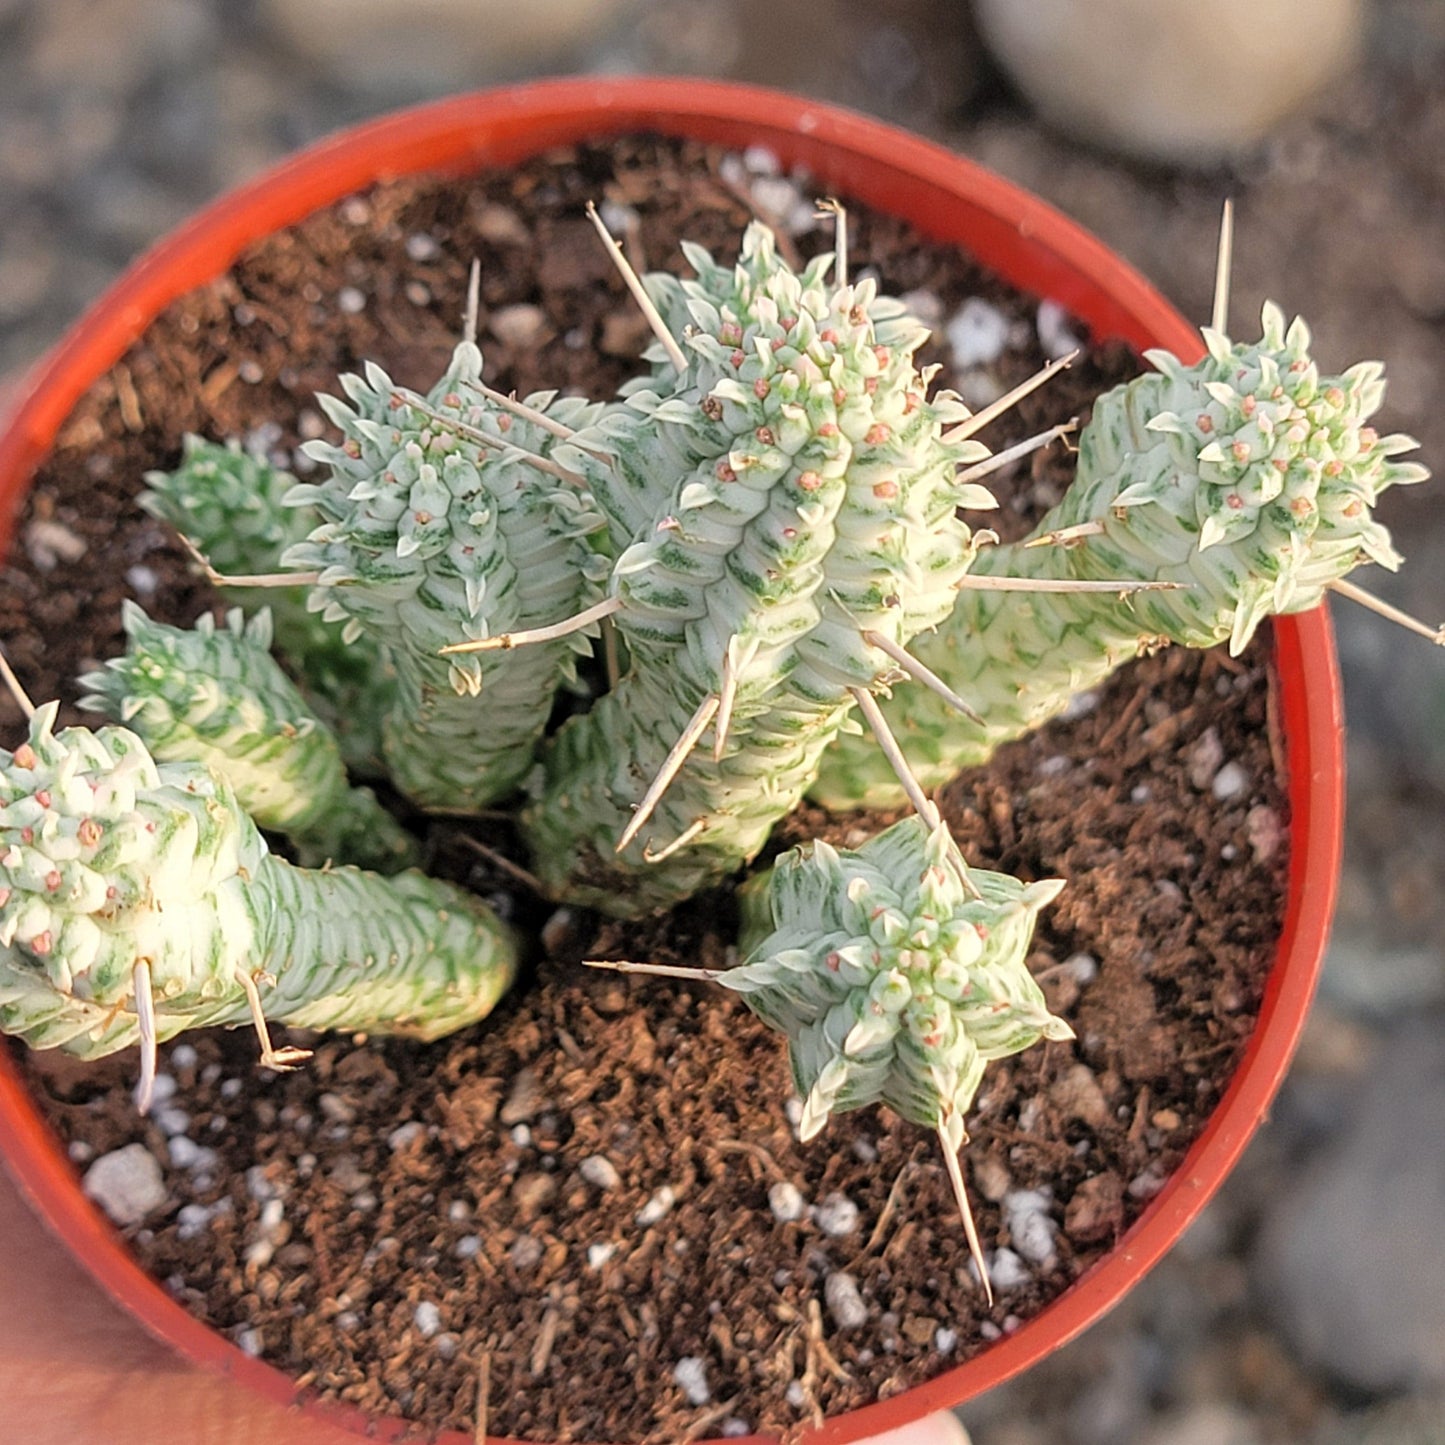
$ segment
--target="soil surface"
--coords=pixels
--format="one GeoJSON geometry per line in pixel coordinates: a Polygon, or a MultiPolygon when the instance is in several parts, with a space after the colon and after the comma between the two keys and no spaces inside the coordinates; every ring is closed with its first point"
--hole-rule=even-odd
{"type": "MultiPolygon", "coordinates": [[[[1099,1258],[1160,1187],[1216,1103],[1251,1029],[1278,928],[1287,813],[1273,759],[1267,638],[1240,659],[1173,653],[1131,664],[1065,719],[955,780],[942,801],[969,860],[1029,878],[1065,876],[1070,886],[1042,919],[1031,964],[1078,1041],[1040,1046],[989,1071],[964,1156],[998,1301],[984,1309],[934,1141],[881,1108],[846,1117],[806,1147],[794,1138],[783,1044],[720,989],[596,976],[576,964],[597,953],[717,966],[725,961],[733,905],[721,890],[648,924],[622,926],[544,910],[467,847],[457,823],[432,825],[435,862],[543,930],[537,969],[487,1023],[436,1045],[329,1039],[297,1074],[259,1072],[248,1033],[187,1036],[162,1056],[174,1092],[151,1121],[134,1116],[130,1054],[94,1066],[27,1058],[43,1103],[79,1163],[139,1139],[163,1162],[172,1202],[131,1233],[144,1264],[200,1317],[323,1393],[436,1427],[471,1429],[485,1360],[493,1433],[562,1441],[772,1432],[887,1395],[949,1367],[1008,1332],[1099,1258]],[[858,1291],[863,1320],[838,1307],[845,1276],[858,1291]]],[[[19,552],[0,576],[0,627],[13,663],[36,697],[60,696],[73,723],[74,675],[121,648],[119,600],[133,595],[154,615],[184,622],[215,603],[165,529],[133,506],[145,470],[175,463],[184,432],[248,438],[300,472],[299,442],[325,430],[312,396],[368,358],[424,390],[455,342],[470,258],[482,260],[481,339],[494,385],[607,393],[636,369],[646,334],[580,212],[598,198],[637,218],[629,243],[646,265],[677,267],[679,235],[726,255],[757,208],[719,153],[644,141],[553,156],[510,175],[380,186],[265,242],[220,280],[174,305],[76,410],[19,526],[48,523],[46,566],[19,552]]],[[[962,390],[1019,381],[1043,362],[1037,301],[1007,293],[959,255],[852,206],[853,266],[874,265],[888,291],[930,293],[946,316],[970,296],[986,298],[1017,334],[988,373],[953,376],[962,390]]],[[[984,436],[996,448],[1086,408],[1089,396],[1138,369],[1118,348],[1102,348],[984,436]]],[[[998,484],[1000,532],[1020,530],[1068,481],[1061,448],[998,484]]],[[[855,844],[887,821],[803,810],[780,829],[779,844],[818,834],[855,844]]],[[[831,241],[822,227],[795,236],[804,255],[831,241]]],[[[504,824],[475,835],[509,849],[504,824]]]]}

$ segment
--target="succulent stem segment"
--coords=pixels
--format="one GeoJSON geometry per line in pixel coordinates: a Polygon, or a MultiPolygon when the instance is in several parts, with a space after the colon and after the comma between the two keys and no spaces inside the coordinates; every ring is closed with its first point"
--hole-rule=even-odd
{"type": "MultiPolygon", "coordinates": [[[[1380,436],[1366,423],[1380,405],[1384,385],[1378,363],[1361,363],[1338,377],[1321,376],[1309,355],[1307,328],[1266,304],[1261,342],[1237,345],[1212,329],[1204,331],[1208,354],[1192,367],[1158,350],[1148,355],[1156,370],[1102,396],[1079,439],[1078,472],[1066,495],[1026,542],[980,552],[970,580],[1006,579],[1041,588],[1072,581],[1099,585],[1148,578],[1182,585],[1127,596],[961,591],[950,621],[913,647],[916,657],[987,720],[983,723],[950,709],[924,688],[901,686],[883,708],[923,784],[931,788],[1054,715],[1126,660],[1166,644],[1203,648],[1226,642],[1237,655],[1266,616],[1310,609],[1362,562],[1395,568],[1400,560],[1370,509],[1387,486],[1422,481],[1425,468],[1394,459],[1415,445],[1405,435],[1380,436]]],[[[845,737],[828,755],[812,796],[831,807],[892,806],[899,788],[865,749],[845,737]]]]}
{"type": "Polygon", "coordinates": [[[39,1048],[56,1047],[93,1058],[141,1041],[143,1079],[153,1075],[155,1043],[193,1026],[255,1022],[265,1045],[262,1062],[281,1067],[304,1056],[300,1051],[270,1048],[264,1019],[310,1028],[400,1033],[430,1040],[486,1016],[516,973],[515,946],[509,930],[469,894],[411,871],[389,879],[355,869],[304,871],[274,857],[228,785],[204,766],[156,762],[138,736],[121,727],[54,729],[56,703],[35,711],[27,740],[11,753],[0,751],[0,1028],[39,1048]]]}
{"type": "MultiPolygon", "coordinates": [[[[819,841],[791,852],[743,891],[742,965],[704,975],[740,994],[750,1011],[786,1036],[794,1084],[803,1102],[799,1138],[814,1138],[834,1114],[884,1102],[912,1122],[935,1131],[951,1157],[967,1142],[964,1124],[988,1062],[1016,1054],[1041,1039],[1072,1039],[1068,1024],[1052,1014],[1025,963],[1038,912],[1064,887],[1056,878],[1028,884],[1000,874],[972,869],[966,887],[946,828],[909,816],[851,852],[819,841]]],[[[987,1279],[961,1182],[956,1195],[985,1288],[987,1279]]],[[[651,972],[647,965],[623,965],[626,972],[651,972]]]]}
{"type": "Polygon", "coordinates": [[[773,823],[793,807],[811,780],[825,745],[847,724],[858,691],[880,692],[897,673],[894,654],[866,640],[879,635],[897,648],[947,615],[976,547],[956,508],[994,505],[985,489],[958,481],[957,471],[987,455],[980,443],[943,438],[968,413],[950,393],[926,396],[931,375],[912,360],[927,332],[867,283],[830,286],[824,256],[796,275],[778,258],[770,231],[753,226],[736,268],[721,268],[696,248],[686,249],[699,280],[663,289],[670,325],[686,310],[685,371],[660,358],[656,390],[635,390],[565,449],[564,462],[585,475],[618,552],[608,592],[631,666],[616,688],[562,728],[543,755],[544,779],[522,818],[537,872],[551,893],[622,915],[661,908],[721,879],[757,853],[773,823]]]}
{"type": "Polygon", "coordinates": [[[337,733],[347,765],[372,776],[380,771],[380,728],[392,685],[389,669],[377,647],[365,639],[343,640],[341,628],[307,609],[307,585],[271,586],[266,579],[276,576],[282,555],[289,546],[306,538],[317,519],[284,503],[297,479],[232,441],[222,446],[193,435],[185,437],[182,462],[174,472],[150,471],[140,503],[148,512],[173,526],[228,599],[250,612],[265,606],[272,612],[275,647],[300,677],[313,710],[337,733]]]}
{"type": "Polygon", "coordinates": [[[349,787],[336,736],[309,709],[303,697],[270,656],[271,614],[262,610],[248,624],[238,607],[219,629],[207,614],[189,631],[151,621],[135,603],[125,602],[122,615],[128,642],[127,653],[79,680],[90,692],[80,703],[137,732],[157,761],[201,763],[225,779],[259,826],[289,835],[303,864],[350,863],[390,873],[419,862],[418,845],[367,789],[349,787]]]}
{"type": "Polygon", "coordinates": [[[587,422],[597,409],[580,400],[537,396],[526,405],[551,419],[548,427],[491,402],[479,392],[483,357],[474,344],[462,342],[446,373],[424,399],[400,389],[374,364],[342,382],[350,402],[323,396],[320,403],[344,436],[341,445],[311,442],[307,451],[330,468],[326,480],[293,488],[289,503],[314,506],[324,523],[286,552],[283,565],[316,568],[321,574],[310,603],[351,636],[367,635],[384,648],[397,672],[397,692],[383,727],[383,753],[396,786],[425,808],[464,812],[512,792],[529,770],[559,686],[575,681],[575,655],[590,648],[580,635],[492,657],[438,654],[446,644],[547,627],[595,601],[605,565],[585,539],[602,524],[573,475],[550,458],[560,437],[587,422]]]}

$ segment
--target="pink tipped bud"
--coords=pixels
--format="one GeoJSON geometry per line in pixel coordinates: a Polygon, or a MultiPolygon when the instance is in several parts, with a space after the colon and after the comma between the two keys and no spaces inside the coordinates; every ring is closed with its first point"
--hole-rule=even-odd
{"type": "Polygon", "coordinates": [[[775,337],[771,343],[771,349],[776,352],[782,349],[787,343],[787,337],[775,337]]]}
{"type": "Polygon", "coordinates": [[[22,743],[15,751],[13,755],[14,764],[18,767],[32,771],[38,765],[38,757],[29,743],[22,743]]]}
{"type": "Polygon", "coordinates": [[[1379,440],[1378,433],[1375,428],[1368,426],[1360,427],[1358,435],[1360,446],[1364,449],[1372,448],[1379,440]]]}
{"type": "Polygon", "coordinates": [[[834,405],[839,407],[843,406],[846,402],[848,394],[846,389],[840,387],[834,389],[833,396],[834,405]]]}
{"type": "Polygon", "coordinates": [[[1288,458],[1282,457],[1273,459],[1273,465],[1277,471],[1283,474],[1288,471],[1290,463],[1288,458]]]}
{"type": "Polygon", "coordinates": [[[20,829],[20,838],[22,843],[28,845],[33,843],[34,837],[34,831],[32,827],[27,826],[20,829]]]}
{"type": "Polygon", "coordinates": [[[830,327],[822,330],[819,334],[819,339],[827,344],[837,345],[840,339],[839,334],[835,329],[830,327]]]}
{"type": "Polygon", "coordinates": [[[11,896],[11,889],[7,887],[0,887],[0,908],[2,908],[8,903],[11,896]]]}
{"type": "Polygon", "coordinates": [[[756,438],[765,445],[773,445],[775,441],[775,437],[772,429],[768,426],[764,425],[757,428],[755,434],[756,438]]]}
{"type": "Polygon", "coordinates": [[[1245,394],[1241,400],[1241,411],[1246,418],[1252,417],[1257,409],[1257,400],[1255,396],[1251,394],[1245,394]]]}
{"type": "Polygon", "coordinates": [[[462,403],[460,395],[454,391],[446,393],[442,399],[444,405],[455,408],[460,407],[462,403]]]}
{"type": "Polygon", "coordinates": [[[1326,463],[1323,468],[1325,475],[1332,477],[1336,477],[1342,474],[1345,469],[1343,462],[1336,458],[1326,463]]]}
{"type": "Polygon", "coordinates": [[[345,455],[353,459],[359,459],[361,456],[361,448],[359,443],[354,439],[347,439],[342,448],[345,455]]]}
{"type": "Polygon", "coordinates": [[[876,446],[886,443],[891,438],[891,429],[884,423],[879,422],[870,427],[865,436],[865,440],[868,444],[876,446]]]}
{"type": "Polygon", "coordinates": [[[1345,398],[1345,392],[1338,386],[1331,386],[1324,392],[1324,398],[1329,405],[1337,408],[1343,405],[1345,398]]]}
{"type": "Polygon", "coordinates": [[[740,367],[743,363],[745,359],[745,354],[741,349],[736,349],[731,353],[730,360],[731,365],[735,368],[740,367]]]}
{"type": "Polygon", "coordinates": [[[841,955],[836,951],[832,951],[825,957],[825,965],[830,971],[837,972],[841,965],[841,955]]]}
{"type": "Polygon", "coordinates": [[[414,513],[416,523],[421,526],[425,526],[429,524],[434,520],[433,516],[430,512],[423,510],[419,510],[414,513]]]}
{"type": "Polygon", "coordinates": [[[1365,510],[1365,504],[1361,498],[1354,497],[1347,502],[1342,510],[1344,516],[1352,519],[1361,515],[1365,510]]]}
{"type": "Polygon", "coordinates": [[[872,491],[875,498],[882,500],[895,500],[899,494],[898,484],[892,480],[885,480],[874,485],[872,491]]]}
{"type": "Polygon", "coordinates": [[[723,414],[723,405],[720,399],[715,396],[709,395],[703,399],[700,405],[700,409],[705,416],[714,421],[721,421],[723,414]]]}
{"type": "Polygon", "coordinates": [[[46,956],[50,954],[53,948],[53,936],[48,929],[35,935],[29,942],[29,949],[38,956],[46,956]]]}
{"type": "Polygon", "coordinates": [[[918,409],[922,403],[922,399],[919,393],[911,391],[905,394],[904,409],[904,415],[910,415],[918,409]]]}
{"type": "Polygon", "coordinates": [[[1214,425],[1212,418],[1206,413],[1200,413],[1196,419],[1196,426],[1199,431],[1205,434],[1213,433],[1214,425]]]}
{"type": "Polygon", "coordinates": [[[805,492],[815,492],[822,484],[822,479],[816,471],[809,470],[801,473],[798,479],[798,487],[805,492]]]}
{"type": "Polygon", "coordinates": [[[46,876],[44,881],[47,891],[54,892],[59,889],[63,881],[61,873],[57,870],[51,870],[46,876]]]}
{"type": "Polygon", "coordinates": [[[52,800],[50,792],[45,789],[40,789],[35,792],[34,796],[35,800],[41,807],[46,809],[50,808],[52,800]]]}
{"type": "Polygon", "coordinates": [[[790,527],[786,527],[781,530],[783,538],[790,541],[796,539],[798,534],[796,528],[790,527]]]}
{"type": "Polygon", "coordinates": [[[878,387],[878,377],[869,377],[865,379],[864,386],[865,392],[870,395],[876,394],[878,387]]]}
{"type": "Polygon", "coordinates": [[[1301,496],[1293,499],[1289,504],[1289,509],[1294,516],[1302,519],[1311,515],[1315,509],[1313,502],[1307,497],[1301,496]]]}
{"type": "Polygon", "coordinates": [[[891,361],[891,351],[889,347],[882,345],[878,345],[873,348],[873,353],[877,362],[880,367],[885,367],[889,365],[891,361]]]}
{"type": "Polygon", "coordinates": [[[1236,492],[1232,492],[1225,497],[1226,505],[1232,510],[1239,511],[1245,506],[1244,501],[1241,495],[1236,492]]]}
{"type": "Polygon", "coordinates": [[[397,410],[402,408],[407,404],[399,392],[393,391],[388,398],[388,407],[392,410],[397,410]]]}
{"type": "Polygon", "coordinates": [[[765,378],[759,377],[753,384],[753,390],[755,397],[761,400],[765,398],[770,394],[771,388],[770,382],[765,378]]]}
{"type": "Polygon", "coordinates": [[[839,431],[838,425],[830,420],[819,425],[816,430],[816,434],[821,437],[831,437],[837,435],[839,431]]]}
{"type": "Polygon", "coordinates": [[[719,338],[724,345],[736,346],[743,338],[742,328],[734,321],[724,321],[720,327],[719,338]]]}
{"type": "Polygon", "coordinates": [[[727,461],[719,461],[714,469],[717,479],[725,483],[735,482],[737,478],[737,473],[727,461]]]}
{"type": "Polygon", "coordinates": [[[779,323],[785,333],[791,332],[797,324],[797,317],[788,315],[781,317],[779,323]]]}
{"type": "Polygon", "coordinates": [[[1241,440],[1233,443],[1231,447],[1231,453],[1236,461],[1242,463],[1248,461],[1251,456],[1251,449],[1248,443],[1241,440]]]}

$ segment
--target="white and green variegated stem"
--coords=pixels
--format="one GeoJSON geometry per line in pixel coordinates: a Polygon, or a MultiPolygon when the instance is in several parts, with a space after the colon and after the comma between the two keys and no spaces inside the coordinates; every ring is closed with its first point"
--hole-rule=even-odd
{"type": "MultiPolygon", "coordinates": [[[[140,504],[181,533],[218,574],[258,576],[276,573],[285,549],[307,537],[317,521],[314,515],[284,504],[297,479],[232,441],[222,445],[188,434],[180,466],[172,472],[150,471],[140,504]]],[[[335,730],[348,766],[375,775],[380,767],[381,725],[394,684],[387,664],[375,644],[366,639],[343,640],[341,627],[308,609],[306,587],[221,587],[221,595],[252,613],[265,605],[272,612],[275,647],[293,668],[316,712],[335,730]]]]}
{"type": "Polygon", "coordinates": [[[1069,1040],[1073,1030],[1051,1012],[1025,963],[1038,911],[1063,889],[1061,879],[1026,884],[1006,875],[972,868],[967,887],[950,856],[948,832],[910,815],[854,850],[838,850],[821,841],[793,850],[745,890],[739,966],[716,973],[717,982],[741,995],[751,1010],[787,1038],[794,1082],[804,1106],[798,1132],[804,1140],[815,1136],[834,1114],[884,1102],[911,1122],[940,1131],[956,1150],[965,1141],[964,1122],[987,1063],[1019,1052],[1041,1039],[1069,1040]]]}
{"type": "Polygon", "coordinates": [[[515,974],[515,945],[509,930],[469,894],[411,871],[390,879],[353,869],[304,871],[270,855],[260,833],[225,782],[198,764],[157,763],[134,732],[116,727],[54,731],[55,703],[35,711],[26,743],[0,755],[0,1028],[39,1048],[56,1047],[92,1058],[140,1041],[152,1067],[155,1042],[193,1026],[255,1022],[263,1037],[263,1063],[291,1063],[300,1051],[271,1049],[252,1002],[272,1021],[350,1031],[398,1032],[430,1039],[486,1016],[515,974]]]}
{"type": "MultiPolygon", "coordinates": [[[[447,372],[425,399],[404,392],[376,365],[342,381],[350,402],[322,396],[320,403],[344,435],[340,446],[313,441],[306,450],[330,469],[325,481],[294,487],[290,502],[314,507],[324,523],[286,552],[282,565],[320,572],[310,603],[351,636],[367,635],[386,648],[398,675],[398,690],[384,727],[383,748],[391,778],[412,800],[429,809],[464,810],[485,805],[513,791],[530,768],[560,685],[574,680],[576,655],[590,647],[585,637],[571,636],[529,649],[445,658],[437,655],[445,645],[554,624],[596,601],[605,565],[586,541],[602,524],[581,487],[534,464],[558,443],[554,432],[503,409],[479,394],[482,355],[472,343],[461,344],[447,372]]],[[[528,400],[566,430],[586,423],[595,411],[588,403],[544,394],[528,400]]]]}
{"type": "MultiPolygon", "coordinates": [[[[918,686],[900,686],[883,708],[922,783],[932,787],[1066,708],[1073,695],[1098,683],[1120,663],[1167,643],[1202,649],[1226,642],[1237,655],[1265,617],[1314,608],[1327,589],[1364,562],[1395,568],[1400,560],[1370,509],[1386,487],[1423,480],[1425,468],[1394,459],[1415,444],[1405,436],[1380,436],[1368,425],[1385,387],[1378,363],[1361,363],[1337,377],[1321,377],[1308,352],[1309,331],[1267,304],[1261,342],[1241,345],[1206,329],[1207,355],[1191,367],[1162,351],[1148,354],[1157,369],[1102,396],[1079,438],[1078,474],[1062,500],[1026,541],[981,553],[973,572],[1041,581],[1158,579],[1184,585],[1125,597],[1104,593],[962,592],[949,622],[914,646],[914,654],[982,714],[984,723],[964,717],[918,686]]],[[[892,806],[902,799],[897,785],[853,739],[843,739],[826,760],[812,796],[831,807],[892,806]]]]}
{"type": "Polygon", "coordinates": [[[157,761],[202,763],[225,779],[257,824],[290,837],[303,864],[349,863],[390,873],[419,862],[418,844],[367,789],[349,787],[338,742],[270,655],[271,614],[265,609],[247,623],[240,609],[233,609],[222,628],[207,614],[190,631],[151,621],[135,603],[122,605],[128,651],[79,681],[89,692],[80,703],[137,732],[157,761]]]}
{"type": "Polygon", "coordinates": [[[882,691],[896,664],[867,634],[899,646],[947,616],[975,543],[955,509],[993,505],[985,489],[958,483],[957,468],[986,454],[977,442],[947,440],[942,433],[968,414],[951,394],[927,395],[929,378],[912,360],[927,331],[889,317],[889,345],[878,340],[873,284],[829,287],[823,262],[796,276],[778,260],[766,230],[753,227],[746,238],[730,301],[718,309],[703,295],[691,301],[692,327],[680,340],[690,368],[667,399],[639,391],[607,419],[607,435],[582,434],[593,454],[588,483],[617,535],[635,535],[612,568],[613,623],[628,648],[631,670],[588,714],[568,721],[544,753],[545,779],[523,816],[535,869],[549,892],[614,913],[651,911],[718,881],[758,852],[774,822],[793,807],[813,776],[824,746],[846,725],[858,691],[882,691]],[[595,462],[596,452],[613,455],[610,470],[595,462]]]}

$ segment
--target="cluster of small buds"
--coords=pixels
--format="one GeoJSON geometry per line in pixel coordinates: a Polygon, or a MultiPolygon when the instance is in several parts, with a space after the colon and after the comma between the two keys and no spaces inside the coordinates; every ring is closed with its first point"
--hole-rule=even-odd
{"type": "Polygon", "coordinates": [[[1071,1039],[1069,1025],[1052,1014],[1025,963],[1037,912],[1057,895],[1063,882],[1051,879],[1027,885],[1005,875],[963,869],[946,830],[911,816],[851,852],[820,842],[787,855],[746,898],[741,966],[717,975],[719,983],[741,994],[750,1009],[787,1036],[795,1085],[804,1101],[799,1133],[806,1140],[820,1131],[832,1114],[883,1101],[915,1123],[941,1131],[955,1150],[964,1142],[963,1123],[987,1063],[1019,1052],[1040,1039],[1071,1039]]]}

